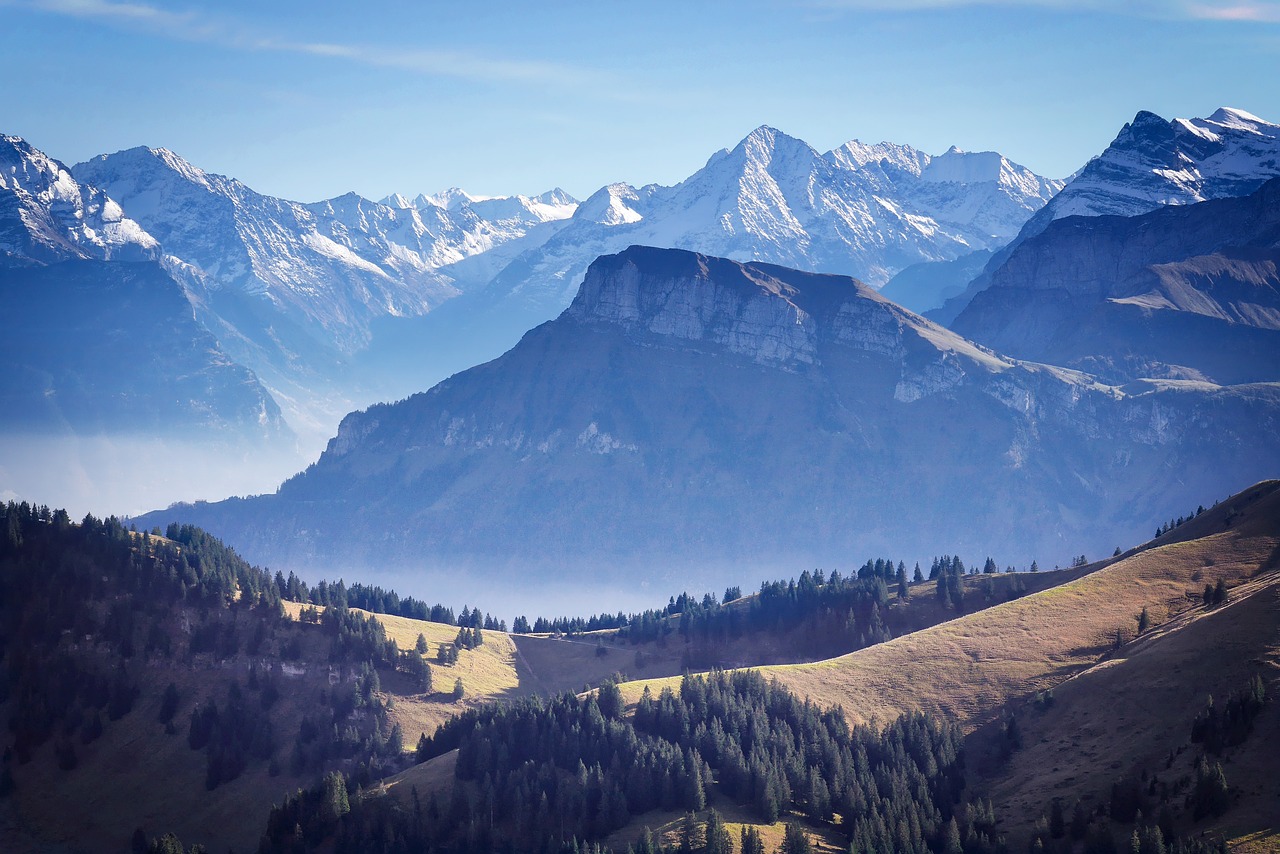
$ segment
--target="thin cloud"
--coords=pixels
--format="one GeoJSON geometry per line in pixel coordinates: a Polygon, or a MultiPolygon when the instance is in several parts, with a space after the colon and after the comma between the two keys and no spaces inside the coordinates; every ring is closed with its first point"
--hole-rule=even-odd
{"type": "Polygon", "coordinates": [[[556,63],[494,59],[456,50],[404,50],[365,45],[325,43],[297,43],[264,41],[255,47],[261,49],[343,59],[367,65],[410,71],[432,76],[446,76],[497,82],[510,81],[540,82],[573,85],[581,82],[589,74],[598,77],[598,72],[590,72],[556,63]]]}
{"type": "Polygon", "coordinates": [[[1226,3],[1199,3],[1190,5],[1187,9],[1189,15],[1199,19],[1235,22],[1280,23],[1280,2],[1228,2],[1226,3]]]}
{"type": "Polygon", "coordinates": [[[379,45],[288,41],[254,31],[234,21],[216,19],[194,12],[177,12],[142,3],[107,0],[0,0],[0,7],[7,6],[61,16],[103,21],[148,32],[169,39],[204,43],[238,50],[301,54],[423,74],[491,82],[519,82],[553,84],[569,87],[590,83],[600,84],[604,76],[601,72],[557,63],[492,58],[479,53],[457,50],[407,49],[379,45]]]}
{"type": "Polygon", "coordinates": [[[1069,11],[1087,11],[1114,15],[1171,20],[1199,20],[1233,22],[1280,23],[1280,0],[1205,0],[1199,2],[1160,0],[1034,0],[800,0],[804,6],[841,10],[916,12],[978,7],[1030,8],[1069,11]]]}

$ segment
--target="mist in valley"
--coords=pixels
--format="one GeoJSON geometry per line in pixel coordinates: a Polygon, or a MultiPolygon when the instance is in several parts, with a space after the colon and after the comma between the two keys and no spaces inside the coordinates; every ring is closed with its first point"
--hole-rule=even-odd
{"type": "Polygon", "coordinates": [[[0,501],[24,501],[65,509],[76,520],[88,513],[98,516],[134,516],[178,502],[214,501],[233,496],[274,492],[281,482],[311,462],[292,446],[282,448],[218,443],[152,436],[126,435],[88,437],[9,435],[0,438],[0,501]]]}

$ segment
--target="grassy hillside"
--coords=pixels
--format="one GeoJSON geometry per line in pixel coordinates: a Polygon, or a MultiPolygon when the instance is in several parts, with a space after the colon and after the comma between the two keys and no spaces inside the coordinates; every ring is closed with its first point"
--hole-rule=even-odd
{"type": "MultiPolygon", "coordinates": [[[[1212,694],[1220,703],[1254,674],[1262,675],[1273,699],[1280,688],[1280,481],[1249,489],[1137,549],[1104,562],[1057,572],[965,576],[963,617],[937,598],[932,582],[912,585],[910,599],[885,605],[895,631],[916,631],[833,659],[804,662],[795,632],[759,632],[712,642],[673,634],[635,645],[605,632],[564,638],[485,631],[483,644],[441,664],[436,651],[458,638],[458,626],[379,614],[377,636],[408,651],[424,636],[433,687],[425,693],[377,647],[363,648],[328,614],[317,624],[300,620],[304,605],[273,600],[287,617],[272,616],[268,589],[247,598],[237,585],[257,581],[238,565],[226,578],[200,569],[177,602],[141,600],[121,611],[119,594],[98,590],[73,631],[39,635],[50,652],[124,668],[139,690],[132,708],[89,741],[69,722],[31,750],[29,759],[4,760],[16,788],[0,806],[0,830],[17,850],[124,848],[134,828],[238,850],[255,849],[273,803],[316,782],[323,771],[340,770],[372,792],[408,804],[410,794],[452,791],[456,751],[394,774],[409,759],[390,755],[385,739],[398,724],[406,751],[438,725],[488,702],[576,691],[623,673],[622,698],[633,704],[647,688],[676,687],[689,659],[715,655],[722,664],[763,665],[757,669],[818,706],[842,706],[850,723],[891,721],[904,711],[921,710],[958,723],[967,736],[969,791],[992,796],[1001,832],[1017,851],[1055,798],[1095,814],[1106,808],[1115,779],[1128,774],[1172,786],[1168,801],[1178,833],[1222,832],[1250,854],[1280,848],[1274,818],[1280,811],[1273,746],[1280,737],[1280,702],[1267,703],[1250,739],[1220,756],[1231,789],[1232,805],[1222,818],[1193,822],[1185,806],[1186,786],[1203,748],[1190,742],[1190,724],[1212,694]],[[209,700],[226,705],[234,683],[256,709],[268,683],[280,694],[269,713],[275,746],[232,779],[208,788],[209,753],[188,745],[188,721],[209,700]],[[333,731],[334,748],[292,761],[309,716],[333,731]],[[159,719],[164,688],[172,682],[180,696],[169,733],[159,719]],[[1017,715],[1022,747],[1009,754],[1001,741],[1009,715],[1017,715]],[[1206,608],[1202,592],[1222,581],[1229,601],[1206,608]],[[216,649],[197,650],[196,638],[216,624],[216,649]],[[73,744],[76,767],[61,769],[59,751],[73,744]],[[1003,602],[1014,585],[1029,585],[1026,596],[1003,602]],[[1139,636],[1137,617],[1145,608],[1150,626],[1139,636]],[[165,636],[165,652],[150,649],[155,633],[165,636]],[[459,677],[465,688],[461,701],[451,695],[459,677]]],[[[821,851],[845,845],[833,825],[785,812],[777,822],[764,822],[722,786],[707,784],[707,804],[724,815],[734,840],[743,822],[760,826],[767,850],[780,843],[786,819],[802,822],[821,851]]],[[[623,848],[649,827],[670,843],[679,835],[683,810],[645,811],[606,838],[623,848]]],[[[115,532],[132,565],[168,548],[181,558],[185,547],[157,537],[146,545],[115,532]]],[[[0,694],[0,718],[13,718],[17,699],[0,694]]],[[[368,614],[352,608],[343,619],[372,627],[368,614]]],[[[53,611],[68,607],[55,587],[46,595],[53,611]]],[[[94,566],[77,557],[62,561],[82,575],[94,566]]],[[[0,560],[0,582],[13,585],[13,565],[0,560]]],[[[69,720],[79,727],[92,708],[76,706],[69,720]]],[[[750,608],[750,596],[731,607],[750,608]]]]}
{"type": "MultiPolygon", "coordinates": [[[[972,729],[997,717],[1006,703],[1049,689],[1112,654],[1118,633],[1126,644],[1135,637],[1138,615],[1145,606],[1155,627],[1199,604],[1204,586],[1222,579],[1229,588],[1275,566],[1280,537],[1280,482],[1271,481],[1255,486],[1155,540],[1109,561],[1085,567],[1076,578],[1061,585],[846,655],[816,663],[764,667],[763,672],[820,705],[841,705],[853,721],[886,720],[906,710],[919,709],[943,714],[972,729]]],[[[647,684],[655,693],[673,680],[648,680],[624,685],[624,696],[633,702],[647,684]]]]}
{"type": "MultiPolygon", "coordinates": [[[[1115,655],[1056,686],[1052,704],[1040,710],[1031,705],[1016,709],[1024,746],[1005,762],[989,761],[981,771],[981,786],[990,792],[998,814],[1012,817],[1002,828],[1014,835],[1025,834],[1037,814],[1048,814],[1053,798],[1065,798],[1068,815],[1075,798],[1090,812],[1108,804],[1112,784],[1127,774],[1140,779],[1145,774],[1168,786],[1192,777],[1202,748],[1190,741],[1193,720],[1211,695],[1220,706],[1255,674],[1263,676],[1270,697],[1280,696],[1280,580],[1274,570],[1232,589],[1229,602],[1212,608],[1192,608],[1123,648],[1115,655]]],[[[1267,703],[1245,743],[1224,752],[1227,781],[1235,788],[1233,803],[1222,819],[1209,825],[1193,823],[1179,796],[1170,800],[1179,834],[1188,835],[1210,828],[1223,833],[1239,851],[1280,851],[1280,830],[1273,821],[1280,813],[1280,786],[1276,781],[1276,745],[1280,736],[1280,701],[1267,703]]],[[[977,744],[999,737],[990,731],[975,736],[977,744]]],[[[1148,812],[1157,806],[1154,796],[1148,812]]]]}

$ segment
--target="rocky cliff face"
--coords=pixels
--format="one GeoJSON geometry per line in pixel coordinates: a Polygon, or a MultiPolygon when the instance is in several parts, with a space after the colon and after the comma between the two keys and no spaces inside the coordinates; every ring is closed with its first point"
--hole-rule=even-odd
{"type": "Polygon", "coordinates": [[[529,332],[513,351],[409,399],[347,416],[322,459],[271,496],[148,515],[146,525],[178,518],[202,523],[271,565],[365,564],[371,569],[431,565],[472,567],[479,586],[510,573],[581,584],[701,580],[715,584],[801,565],[845,566],[870,553],[916,555],[989,548],[1001,562],[1048,563],[1145,538],[1157,519],[1280,469],[1280,451],[1262,437],[1279,425],[1280,391],[1272,385],[1226,388],[1207,383],[1161,382],[1121,390],[1080,373],[1001,357],[884,300],[857,281],[670,250],[634,247],[593,263],[573,304],[559,319],[529,332]]]}
{"type": "Polygon", "coordinates": [[[1163,207],[1194,204],[1208,200],[1239,197],[1255,192],[1265,181],[1280,175],[1280,126],[1233,108],[1221,108],[1207,118],[1166,120],[1148,111],[1138,112],[1133,121],[1125,125],[1108,148],[1083,167],[1044,207],[1030,217],[1012,242],[993,257],[962,294],[949,300],[945,306],[929,314],[937,321],[950,324],[978,292],[990,286],[993,276],[1018,245],[1047,229],[1056,220],[1074,216],[1137,216],[1163,207]]]}
{"type": "Polygon", "coordinates": [[[20,138],[0,135],[0,263],[8,266],[51,263],[78,258],[137,260],[154,259],[158,254],[158,242],[136,222],[125,216],[119,204],[100,189],[77,182],[67,168],[20,138]]]}
{"type": "Polygon", "coordinates": [[[1142,377],[1171,377],[1231,383],[1280,380],[1280,181],[1276,178],[1249,196],[1167,208],[1136,217],[1091,217],[1060,220],[1016,248],[953,325],[957,332],[1014,356],[1086,368],[1120,383],[1142,377]]]}

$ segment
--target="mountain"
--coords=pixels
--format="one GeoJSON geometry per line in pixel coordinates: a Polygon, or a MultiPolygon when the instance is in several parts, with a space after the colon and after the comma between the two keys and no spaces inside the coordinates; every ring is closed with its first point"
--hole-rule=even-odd
{"type": "Polygon", "coordinates": [[[670,250],[634,247],[594,262],[569,310],[527,334],[511,352],[399,403],[348,415],[319,461],[270,496],[161,511],[142,517],[140,524],[195,521],[272,566],[361,565],[387,572],[410,567],[471,567],[474,586],[513,574],[578,584],[718,583],[781,565],[840,565],[851,554],[911,554],[923,528],[933,547],[967,554],[979,548],[1010,562],[1063,560],[1067,549],[1096,551],[1146,536],[1151,521],[1280,468],[1280,454],[1270,440],[1280,408],[1280,386],[1165,382],[1125,391],[1072,371],[1008,359],[902,309],[855,280],[670,250]]]}
{"type": "Polygon", "coordinates": [[[468,210],[485,222],[497,228],[508,227],[517,224],[531,225],[567,219],[572,216],[578,204],[577,200],[558,187],[534,197],[520,195],[504,196],[484,196],[474,195],[455,187],[429,196],[421,194],[411,201],[396,193],[387,197],[381,202],[396,208],[421,210],[432,207],[454,212],[468,210]]]}
{"type": "Polygon", "coordinates": [[[983,270],[993,253],[987,250],[979,250],[950,261],[934,262],[923,262],[906,267],[891,278],[880,291],[882,295],[915,312],[922,314],[943,305],[947,300],[962,293],[969,282],[983,270]]]}
{"type": "Polygon", "coordinates": [[[368,346],[375,325],[391,317],[417,317],[493,273],[488,259],[444,275],[438,270],[488,253],[543,226],[548,229],[573,210],[574,200],[557,190],[536,198],[485,199],[464,197],[451,204],[391,197],[379,204],[352,193],[309,205],[267,196],[234,179],[204,171],[169,150],[139,147],[91,159],[72,168],[80,180],[107,191],[162,244],[172,273],[187,287],[200,319],[236,359],[257,370],[284,406],[288,420],[312,442],[322,442],[344,412],[375,399],[400,396],[422,387],[418,373],[398,351],[384,363],[363,371],[352,365],[353,356],[368,346]]]}
{"type": "Polygon", "coordinates": [[[951,326],[959,334],[1014,356],[1089,370],[1116,384],[1150,376],[1225,383],[1280,381],[1280,179],[1272,179],[1250,195],[1167,207],[1134,217],[1104,216],[1070,217],[1052,222],[1042,232],[1023,241],[991,275],[989,286],[975,296],[951,326]]]}
{"type": "Polygon", "coordinates": [[[1015,239],[1001,252],[997,253],[963,293],[929,316],[940,323],[951,323],[979,290],[987,288],[994,273],[1020,243],[1045,230],[1052,221],[1072,216],[1136,216],[1166,205],[1187,205],[1208,200],[1248,195],[1271,177],[1280,176],[1280,127],[1246,112],[1223,107],[1207,118],[1167,120],[1144,110],[1122,129],[1107,149],[1084,166],[1049,203],[1027,221],[1015,239]]]}
{"type": "Polygon", "coordinates": [[[156,263],[81,261],[0,271],[0,301],[6,308],[6,330],[0,341],[0,431],[43,433],[66,431],[76,435],[137,434],[230,439],[235,436],[268,441],[291,437],[278,406],[249,370],[229,359],[195,318],[182,290],[156,263]]]}
{"type": "Polygon", "coordinates": [[[0,266],[23,266],[34,263],[48,263],[75,258],[140,260],[156,258],[158,242],[136,222],[126,217],[118,204],[99,189],[79,183],[66,167],[18,137],[3,135],[0,139],[0,266]]]}
{"type": "MultiPolygon", "coordinates": [[[[1230,840],[1230,851],[1273,851],[1280,840],[1274,822],[1280,794],[1273,785],[1275,759],[1268,746],[1280,729],[1280,705],[1276,704],[1275,627],[1280,616],[1280,483],[1272,481],[1249,487],[1137,548],[1085,568],[1066,583],[836,658],[807,664],[762,667],[759,672],[822,707],[840,706],[855,722],[885,721],[918,709],[956,721],[968,734],[965,743],[970,787],[990,797],[1011,850],[1018,850],[1057,800],[1069,819],[1076,799],[1123,840],[1131,835],[1134,817],[1108,816],[1117,780],[1159,779],[1139,800],[1149,822],[1161,808],[1169,811],[1174,835],[1230,840]],[[1219,711],[1257,675],[1270,698],[1243,742],[1213,753],[1192,737],[1194,720],[1215,697],[1219,711]],[[1191,803],[1171,780],[1194,779],[1197,760],[1206,753],[1226,766],[1232,801],[1224,816],[1196,816],[1191,803]],[[1206,606],[1201,592],[1221,581],[1227,592],[1225,602],[1206,606]],[[1022,737],[1011,747],[1006,728],[1014,717],[1022,737]],[[1135,617],[1146,609],[1151,625],[1139,636],[1135,617]]],[[[632,703],[647,689],[656,697],[665,687],[679,693],[680,677],[623,684],[623,696],[632,703]]],[[[979,598],[988,577],[968,577],[965,596],[979,598]]]]}
{"type": "Polygon", "coordinates": [[[235,179],[205,172],[165,149],[135,148],[80,163],[72,169],[78,179],[107,191],[173,254],[208,277],[212,290],[232,290],[252,296],[304,329],[321,345],[348,354],[366,343],[368,321],[384,314],[421,314],[454,292],[432,269],[465,256],[466,231],[445,214],[425,222],[420,214],[370,202],[352,194],[309,206],[260,194],[235,179]]]}
{"type": "Polygon", "coordinates": [[[232,361],[195,317],[183,287],[162,269],[160,244],[101,189],[78,182],[66,167],[18,137],[0,137],[0,234],[4,235],[0,259],[0,293],[5,310],[0,347],[3,380],[0,384],[0,431],[33,433],[192,435],[192,431],[274,440],[291,436],[276,404],[251,371],[232,361]]]}
{"type": "MultiPolygon", "coordinates": [[[[903,145],[850,143],[823,155],[801,140],[766,126],[755,130],[732,149],[715,153],[704,167],[676,186],[611,184],[584,200],[560,230],[512,258],[483,288],[474,288],[432,316],[404,323],[424,348],[418,360],[439,365],[439,377],[497,356],[530,328],[557,315],[572,300],[579,280],[593,259],[635,244],[680,248],[743,261],[758,260],[813,271],[847,274],[879,286],[904,267],[921,262],[949,261],[975,251],[996,249],[1012,238],[1025,221],[1061,187],[1061,182],[1044,179],[992,152],[968,153],[953,149],[935,157],[903,145]]],[[[524,248],[518,240],[504,249],[524,248]]]]}
{"type": "Polygon", "coordinates": [[[300,464],[293,433],[276,402],[253,371],[235,359],[196,317],[203,291],[174,258],[164,256],[159,242],[102,190],[78,181],[67,168],[17,137],[4,137],[0,145],[0,411],[0,492],[87,508],[97,502],[122,511],[150,506],[191,492],[173,482],[180,470],[201,481],[205,495],[223,495],[276,485],[268,479],[300,464]]]}

